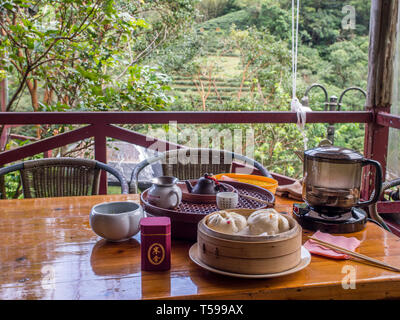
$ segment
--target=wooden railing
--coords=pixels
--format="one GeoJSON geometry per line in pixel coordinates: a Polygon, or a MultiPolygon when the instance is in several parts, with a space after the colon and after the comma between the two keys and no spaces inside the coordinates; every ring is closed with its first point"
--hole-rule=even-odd
{"type": "MultiPolygon", "coordinates": [[[[0,166],[79,141],[93,137],[95,157],[98,161],[107,163],[107,151],[106,138],[110,137],[147,148],[155,142],[154,138],[148,137],[142,134],[116,126],[124,124],[167,124],[172,121],[182,124],[245,123],[297,123],[297,114],[293,112],[253,112],[241,111],[227,112],[70,112],[62,113],[34,112],[22,113],[0,112],[0,125],[16,125],[59,124],[86,125],[77,129],[48,138],[11,150],[0,153],[0,166]]],[[[400,117],[385,112],[363,111],[356,111],[352,112],[311,112],[307,114],[307,123],[366,123],[366,136],[365,143],[380,144],[374,150],[387,150],[388,141],[373,141],[374,134],[380,130],[391,128],[400,129],[400,117]]],[[[400,202],[383,202],[378,205],[379,212],[400,212],[400,202]]],[[[386,167],[386,155],[375,151],[375,154],[364,153],[366,157],[378,160],[382,165],[384,172],[386,167]]],[[[102,175],[100,193],[107,193],[106,175],[102,175]]],[[[365,178],[368,183],[364,183],[363,190],[364,197],[371,192],[370,186],[372,182],[365,178]]],[[[163,140],[167,149],[182,147],[163,140]]]]}

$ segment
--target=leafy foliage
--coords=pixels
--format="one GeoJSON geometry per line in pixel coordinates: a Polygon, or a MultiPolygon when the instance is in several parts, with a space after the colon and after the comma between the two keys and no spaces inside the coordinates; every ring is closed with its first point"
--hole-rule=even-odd
{"type": "MultiPolygon", "coordinates": [[[[62,111],[83,110],[87,111],[130,110],[164,110],[174,99],[169,93],[170,77],[163,73],[156,67],[143,64],[143,60],[155,50],[176,38],[192,22],[195,12],[194,5],[196,1],[182,0],[173,1],[167,0],[86,0],[44,1],[28,0],[0,0],[0,63],[2,67],[0,78],[9,78],[10,97],[6,111],[62,111]]],[[[38,126],[34,129],[20,128],[18,133],[43,138],[73,129],[71,126],[38,126]]],[[[60,148],[61,155],[71,154],[71,150],[60,148]]]]}
{"type": "MultiPolygon", "coordinates": [[[[260,0],[256,1],[239,0],[234,2],[238,10],[199,23],[190,34],[186,34],[186,39],[202,39],[196,50],[190,51],[190,59],[186,60],[183,66],[167,72],[172,72],[176,70],[188,77],[194,77],[196,71],[188,67],[195,65],[206,70],[210,63],[212,55],[221,57],[236,54],[240,60],[241,71],[239,77],[233,78],[226,77],[218,89],[220,98],[213,99],[209,97],[203,107],[207,110],[289,110],[291,95],[291,1],[260,0]],[[221,100],[223,93],[228,92],[227,85],[232,86],[230,81],[237,81],[236,93],[221,100]]],[[[361,0],[350,1],[344,4],[340,2],[301,0],[300,17],[300,32],[301,40],[299,45],[297,94],[300,99],[309,85],[319,83],[325,86],[328,92],[328,98],[333,95],[340,97],[346,87],[355,86],[365,89],[368,69],[368,41],[369,3],[361,0]],[[343,30],[341,24],[345,14],[341,11],[344,5],[354,6],[356,14],[356,28],[352,30],[343,30]]],[[[269,125],[259,124],[252,126],[256,143],[255,157],[272,171],[296,177],[301,176],[302,164],[293,151],[303,149],[303,141],[296,126],[289,124],[269,125]]],[[[335,124],[335,144],[361,151],[363,147],[364,124],[335,124]]],[[[172,110],[198,110],[202,100],[191,94],[184,94],[186,89],[179,86],[176,102],[171,106],[172,110]]],[[[326,138],[328,124],[307,124],[308,147],[313,147],[326,138]]],[[[358,92],[353,91],[346,94],[342,101],[341,110],[363,110],[366,98],[358,92]]],[[[323,90],[313,89],[309,94],[310,107],[314,110],[322,110],[326,108],[323,90]]],[[[246,127],[239,125],[212,125],[206,127],[231,130],[246,127]]],[[[174,56],[174,49],[171,45],[170,56],[174,56]]],[[[172,85],[177,87],[177,81],[172,85]]],[[[185,40],[177,43],[183,44],[185,40]]]]}
{"type": "Polygon", "coordinates": [[[158,81],[159,89],[166,90],[165,77],[153,68],[143,69],[136,64],[156,47],[175,35],[179,28],[189,21],[194,9],[190,1],[117,1],[111,0],[101,1],[97,0],[85,1],[34,1],[22,0],[20,1],[1,1],[1,5],[4,10],[0,20],[1,32],[0,50],[7,53],[2,62],[10,73],[16,70],[19,77],[18,86],[8,104],[8,111],[16,107],[16,102],[25,85],[29,88],[33,110],[38,111],[40,105],[61,104],[70,108],[97,110],[124,109],[128,106],[155,109],[165,108],[171,100],[158,91],[154,81],[158,81]],[[139,84],[143,93],[155,96],[143,99],[143,94],[136,95],[133,91],[139,84]],[[39,87],[43,88],[43,100],[38,97],[39,87]],[[148,16],[149,23],[142,16],[148,16]],[[143,75],[139,82],[137,76],[143,75]],[[150,81],[145,86],[143,81],[150,81]]]}

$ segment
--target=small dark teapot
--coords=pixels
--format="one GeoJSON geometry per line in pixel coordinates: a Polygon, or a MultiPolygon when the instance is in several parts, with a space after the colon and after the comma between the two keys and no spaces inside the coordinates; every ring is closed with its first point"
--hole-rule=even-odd
{"type": "Polygon", "coordinates": [[[220,191],[224,191],[225,187],[222,185],[214,178],[210,175],[206,173],[205,175],[198,180],[196,185],[193,187],[189,180],[185,180],[185,183],[189,192],[189,193],[198,194],[215,194],[220,191]]]}

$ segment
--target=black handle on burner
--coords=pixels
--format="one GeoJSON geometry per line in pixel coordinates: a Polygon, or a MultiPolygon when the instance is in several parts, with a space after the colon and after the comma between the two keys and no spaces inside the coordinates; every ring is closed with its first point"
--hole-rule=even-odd
{"type": "Polygon", "coordinates": [[[375,166],[376,170],[375,171],[375,187],[374,194],[373,198],[363,202],[358,202],[357,205],[361,207],[368,206],[378,201],[380,197],[382,188],[382,175],[383,177],[382,168],[380,164],[380,163],[374,160],[367,159],[363,159],[362,166],[371,165],[375,166]]]}

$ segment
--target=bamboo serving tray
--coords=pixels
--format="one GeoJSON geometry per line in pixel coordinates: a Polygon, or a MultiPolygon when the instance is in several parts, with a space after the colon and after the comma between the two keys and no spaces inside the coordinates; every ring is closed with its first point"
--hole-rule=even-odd
{"type": "MultiPolygon", "coordinates": [[[[284,216],[289,220],[290,230],[275,235],[267,236],[241,235],[229,234],[216,231],[207,226],[207,221],[211,214],[202,219],[198,225],[198,235],[197,239],[198,249],[198,258],[205,264],[216,269],[239,274],[266,274],[282,272],[294,268],[300,263],[301,257],[301,252],[302,230],[299,224],[290,216],[284,216]]],[[[233,211],[247,217],[256,210],[252,209],[232,209],[226,211],[233,211]]]]}
{"type": "MultiPolygon", "coordinates": [[[[168,216],[171,220],[171,237],[174,239],[183,239],[195,242],[197,239],[197,225],[199,221],[209,214],[219,210],[215,203],[203,203],[203,204],[188,202],[183,200],[177,209],[171,210],[157,207],[148,202],[148,188],[140,196],[141,205],[148,216],[168,216]]],[[[222,183],[230,185],[236,189],[236,192],[262,200],[267,201],[273,205],[275,201],[275,197],[270,191],[258,186],[240,182],[235,182],[225,181],[222,183]]],[[[266,203],[261,202],[251,199],[239,196],[239,202],[237,208],[256,209],[260,209],[269,207],[266,203]]]]}

